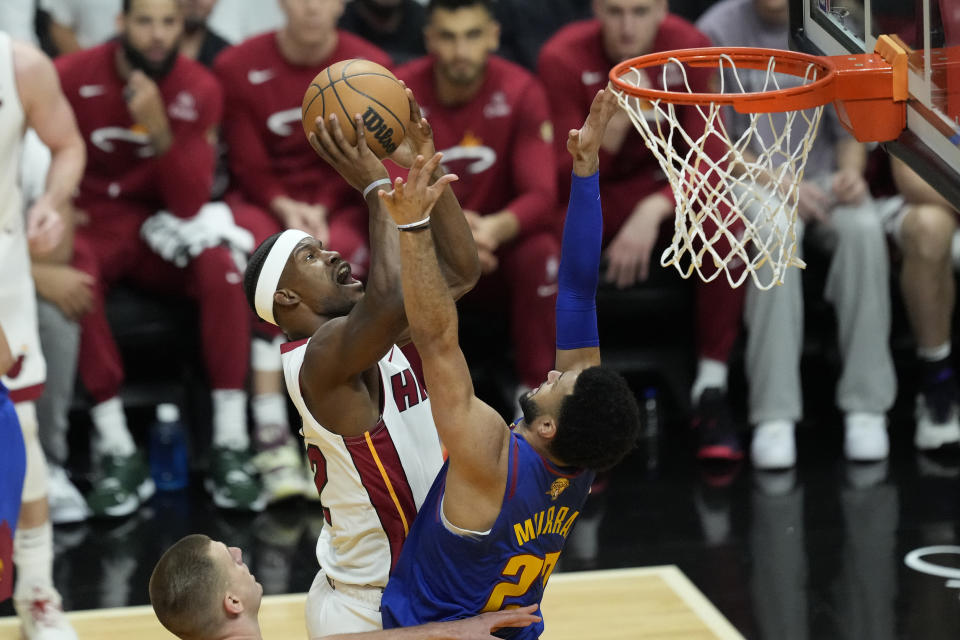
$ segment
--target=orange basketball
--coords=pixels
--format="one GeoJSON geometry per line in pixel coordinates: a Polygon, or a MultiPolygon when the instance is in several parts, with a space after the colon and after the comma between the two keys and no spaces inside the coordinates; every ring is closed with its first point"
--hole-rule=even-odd
{"type": "Polygon", "coordinates": [[[314,131],[316,118],[320,115],[329,128],[329,114],[336,114],[346,139],[352,144],[356,141],[353,115],[359,113],[362,117],[367,144],[381,158],[393,152],[404,138],[406,125],[410,118],[409,103],[404,91],[394,75],[385,67],[365,59],[348,59],[336,63],[319,72],[307,89],[302,102],[302,123],[306,133],[314,131]]]}

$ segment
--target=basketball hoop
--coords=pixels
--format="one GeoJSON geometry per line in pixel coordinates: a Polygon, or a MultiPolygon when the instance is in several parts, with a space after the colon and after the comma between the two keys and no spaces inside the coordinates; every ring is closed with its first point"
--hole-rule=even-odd
{"type": "Polygon", "coordinates": [[[825,104],[833,102],[843,125],[860,141],[887,141],[897,138],[904,128],[907,93],[907,58],[905,50],[887,36],[881,36],[874,54],[822,57],[784,50],[749,48],[699,48],[656,53],[619,63],[609,74],[619,101],[667,176],[676,198],[676,216],[673,240],[661,257],[661,266],[674,265],[685,279],[695,272],[708,283],[724,272],[731,286],[738,287],[750,276],[761,290],[781,283],[788,266],[805,267],[797,255],[796,224],[799,186],[825,104]],[[717,94],[691,91],[690,75],[704,73],[704,69],[719,69],[717,94]],[[724,121],[725,106],[748,116],[750,125],[734,140],[724,121]],[[743,76],[746,69],[763,72],[762,91],[746,91],[743,76]],[[691,113],[694,108],[703,122],[703,129],[684,127],[683,116],[691,113]],[[659,86],[651,86],[651,76],[659,86]]]}

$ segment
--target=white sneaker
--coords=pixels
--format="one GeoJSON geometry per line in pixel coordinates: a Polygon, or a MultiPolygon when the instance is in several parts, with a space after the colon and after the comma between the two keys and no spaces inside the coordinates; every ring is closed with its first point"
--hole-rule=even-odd
{"type": "Polygon", "coordinates": [[[944,445],[953,444],[960,442],[960,414],[956,405],[952,406],[944,421],[936,422],[933,413],[927,406],[924,394],[917,394],[915,411],[916,425],[914,444],[918,450],[934,450],[944,445]]]}
{"type": "Polygon", "coordinates": [[[861,412],[850,412],[845,415],[845,432],[844,449],[845,455],[848,460],[860,462],[867,462],[883,460],[887,458],[889,453],[889,441],[886,426],[885,415],[861,412]]]}
{"type": "Polygon", "coordinates": [[[78,636],[64,614],[59,594],[52,588],[32,587],[25,596],[14,598],[14,607],[21,621],[23,637],[27,640],[78,640],[78,636]]]}
{"type": "Polygon", "coordinates": [[[284,444],[267,449],[257,454],[253,459],[253,463],[259,472],[268,504],[294,497],[303,496],[306,490],[306,484],[300,451],[292,440],[284,444]]]}
{"type": "Polygon", "coordinates": [[[794,467],[796,463],[796,446],[794,434],[794,422],[787,420],[768,420],[760,423],[754,430],[751,445],[751,459],[754,467],[758,469],[784,469],[794,467]]]}
{"type": "Polygon", "coordinates": [[[65,524],[81,522],[87,519],[90,513],[86,500],[69,478],[66,472],[61,466],[48,463],[48,491],[47,496],[50,513],[50,518],[53,524],[65,524]]]}

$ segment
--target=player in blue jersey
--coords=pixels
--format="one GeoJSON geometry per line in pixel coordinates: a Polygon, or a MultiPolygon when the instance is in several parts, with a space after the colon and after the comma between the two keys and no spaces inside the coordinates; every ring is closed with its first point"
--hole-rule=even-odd
{"type": "MultiPolygon", "coordinates": [[[[7,388],[0,382],[0,603],[12,595],[13,579],[13,540],[20,511],[22,490],[26,469],[26,455],[23,436],[14,406],[9,397],[7,388]]],[[[2,328],[0,326],[0,376],[5,375],[15,364],[14,360],[2,328]]]]}
{"type": "MultiPolygon", "coordinates": [[[[459,346],[456,308],[439,269],[428,217],[439,186],[429,186],[430,176],[411,170],[406,184],[398,178],[392,191],[379,193],[399,230],[404,301],[412,339],[421,355],[435,423],[449,456],[415,520],[380,605],[384,628],[405,627],[431,621],[453,620],[484,612],[539,603],[546,584],[590,490],[595,471],[611,468],[633,447],[639,432],[639,414],[634,396],[621,376],[600,366],[595,300],[603,229],[598,182],[599,152],[606,124],[617,108],[615,97],[605,89],[597,94],[583,128],[569,132],[568,149],[573,157],[573,180],[563,239],[556,310],[557,340],[556,368],[542,385],[521,400],[523,418],[510,429],[496,411],[476,398],[467,365],[459,346]]],[[[503,629],[500,638],[536,638],[543,632],[543,622],[521,629],[503,629]]]]}

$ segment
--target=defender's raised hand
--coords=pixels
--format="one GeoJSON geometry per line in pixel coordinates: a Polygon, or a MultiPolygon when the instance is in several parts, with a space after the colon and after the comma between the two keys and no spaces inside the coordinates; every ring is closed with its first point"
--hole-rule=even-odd
{"type": "Polygon", "coordinates": [[[567,148],[573,159],[573,170],[576,175],[585,177],[591,175],[599,170],[599,161],[598,152],[603,141],[606,126],[619,108],[615,94],[608,88],[599,90],[591,104],[590,111],[583,125],[579,130],[575,129],[571,130],[568,135],[567,148]]]}
{"type": "Polygon", "coordinates": [[[401,227],[420,226],[418,222],[426,226],[432,208],[441,195],[446,185],[458,179],[456,175],[446,173],[430,185],[432,173],[439,167],[442,157],[442,153],[435,153],[428,161],[422,155],[418,155],[410,169],[406,183],[402,178],[396,178],[393,189],[389,192],[380,191],[379,196],[396,224],[401,227]]]}
{"type": "Polygon", "coordinates": [[[320,157],[333,167],[351,186],[361,192],[374,181],[389,178],[382,161],[368,148],[363,130],[362,117],[358,114],[354,115],[354,125],[359,134],[355,145],[351,145],[344,136],[336,114],[329,115],[331,134],[321,117],[317,118],[314,131],[310,132],[308,139],[311,145],[320,157]]]}

